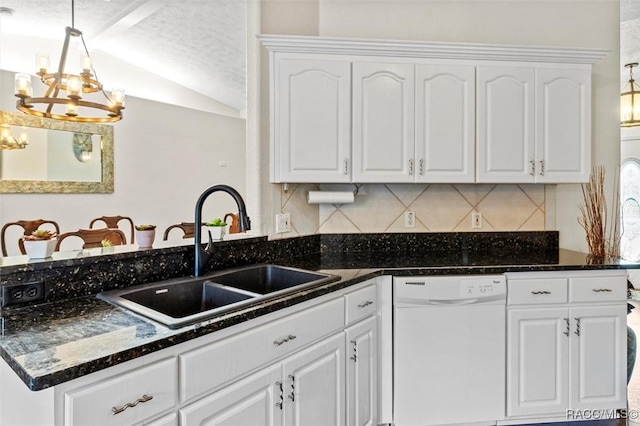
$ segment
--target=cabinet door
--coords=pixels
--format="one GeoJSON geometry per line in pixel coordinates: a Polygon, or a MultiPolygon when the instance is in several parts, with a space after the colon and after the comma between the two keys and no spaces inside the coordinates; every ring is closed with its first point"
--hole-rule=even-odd
{"type": "Polygon", "coordinates": [[[415,171],[414,144],[414,65],[403,64],[355,62],[353,68],[353,182],[413,182],[415,171]]]}
{"type": "Polygon", "coordinates": [[[272,182],[348,182],[352,179],[350,175],[351,89],[350,81],[351,73],[350,63],[340,61],[282,58],[276,60],[274,76],[271,87],[273,96],[272,148],[272,182]]]}
{"type": "Polygon", "coordinates": [[[564,414],[568,406],[568,380],[567,367],[569,344],[568,310],[564,308],[517,309],[509,310],[507,316],[507,416],[513,416],[560,413],[564,414]]]}
{"type": "Polygon", "coordinates": [[[346,354],[347,358],[346,362],[347,426],[376,426],[377,386],[376,380],[377,368],[376,343],[376,317],[372,316],[344,330],[345,332],[347,348],[346,354]]]}
{"type": "Polygon", "coordinates": [[[536,72],[536,178],[536,182],[588,182],[591,164],[590,150],[591,110],[591,78],[589,69],[572,69],[538,68],[536,72]]]}
{"type": "Polygon", "coordinates": [[[289,358],[284,361],[284,398],[285,426],[323,426],[330,425],[341,426],[345,424],[345,404],[344,335],[340,333],[308,348],[289,358]]]}
{"type": "Polygon", "coordinates": [[[251,425],[260,426],[271,426],[281,424],[282,420],[281,364],[278,363],[227,387],[180,410],[180,425],[233,426],[251,425]]]}
{"type": "Polygon", "coordinates": [[[535,79],[535,72],[533,68],[518,67],[478,66],[477,71],[478,89],[477,106],[478,133],[477,160],[477,182],[492,182],[529,183],[534,182],[535,166],[534,128],[535,109],[534,87],[535,79]]]}
{"type": "Polygon", "coordinates": [[[570,406],[574,409],[620,409],[626,407],[626,304],[621,304],[617,306],[602,306],[571,308],[570,313],[572,324],[571,360],[570,364],[571,378],[570,406]]]}
{"type": "Polygon", "coordinates": [[[415,138],[417,167],[416,182],[475,182],[475,67],[463,65],[416,65],[416,112],[415,116],[416,134],[415,138]]]}

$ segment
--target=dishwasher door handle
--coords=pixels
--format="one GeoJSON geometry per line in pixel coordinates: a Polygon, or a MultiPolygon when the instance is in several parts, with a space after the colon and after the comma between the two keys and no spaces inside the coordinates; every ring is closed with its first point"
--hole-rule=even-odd
{"type": "Polygon", "coordinates": [[[473,298],[475,299],[470,299],[448,300],[427,300],[428,304],[435,305],[464,305],[478,303],[478,298],[473,298]]]}
{"type": "Polygon", "coordinates": [[[412,299],[404,298],[396,301],[393,305],[397,308],[416,308],[432,306],[461,306],[475,304],[480,304],[479,299],[463,299],[455,300],[457,299],[450,300],[442,299],[444,300],[421,299],[412,299]]]}
{"type": "Polygon", "coordinates": [[[455,299],[443,299],[411,298],[407,297],[397,298],[394,304],[395,307],[409,308],[413,307],[436,306],[460,306],[476,304],[478,305],[489,304],[504,304],[504,295],[496,295],[498,296],[473,298],[455,299]]]}

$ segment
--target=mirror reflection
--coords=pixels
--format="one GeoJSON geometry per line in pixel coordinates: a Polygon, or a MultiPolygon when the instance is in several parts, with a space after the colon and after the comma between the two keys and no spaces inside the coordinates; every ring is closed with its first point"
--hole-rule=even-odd
{"type": "Polygon", "coordinates": [[[3,127],[3,138],[11,138],[21,145],[14,149],[0,149],[0,192],[9,193],[29,192],[34,193],[82,193],[86,192],[103,193],[113,192],[113,130],[111,126],[101,124],[64,122],[14,113],[0,111],[0,123],[3,127]]]}
{"type": "Polygon", "coordinates": [[[22,149],[0,150],[0,179],[5,180],[38,181],[62,181],[101,182],[101,136],[88,133],[18,127],[20,126],[9,126],[8,131],[13,137],[28,141],[22,149]]]}

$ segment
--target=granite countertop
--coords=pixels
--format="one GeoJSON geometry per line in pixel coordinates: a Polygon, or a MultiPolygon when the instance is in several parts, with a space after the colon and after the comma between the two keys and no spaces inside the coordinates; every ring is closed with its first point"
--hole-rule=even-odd
{"type": "Polygon", "coordinates": [[[640,267],[637,263],[617,263],[602,265],[588,265],[585,254],[560,250],[557,259],[538,259],[534,253],[529,259],[521,256],[516,259],[477,256],[465,259],[463,255],[433,257],[415,254],[403,256],[391,255],[387,252],[349,253],[318,255],[298,258],[286,265],[330,273],[342,277],[338,281],[297,292],[193,325],[174,330],[101,301],[93,295],[69,299],[13,310],[7,310],[2,313],[2,336],[0,340],[0,354],[30,389],[36,391],[178,344],[321,295],[329,293],[380,275],[478,274],[524,271],[629,268],[640,267]]]}

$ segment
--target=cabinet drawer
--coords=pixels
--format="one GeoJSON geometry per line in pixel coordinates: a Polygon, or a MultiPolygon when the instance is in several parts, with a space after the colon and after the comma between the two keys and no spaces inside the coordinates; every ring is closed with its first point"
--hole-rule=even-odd
{"type": "Polygon", "coordinates": [[[576,277],[570,278],[569,283],[569,296],[570,302],[594,302],[625,301],[627,298],[627,285],[626,276],[619,276],[576,277]]]}
{"type": "Polygon", "coordinates": [[[89,385],[78,389],[66,392],[64,396],[64,426],[73,426],[102,425],[100,426],[135,424],[172,407],[176,404],[176,391],[178,384],[176,362],[176,358],[171,358],[98,383],[89,385]],[[113,408],[122,408],[129,404],[134,404],[138,399],[142,399],[144,394],[153,398],[127,408],[117,414],[113,413],[113,408]]]}
{"type": "Polygon", "coordinates": [[[507,305],[542,304],[567,303],[567,278],[546,278],[544,279],[508,279],[508,284],[507,305]]]}
{"type": "Polygon", "coordinates": [[[349,293],[345,295],[346,323],[347,325],[376,312],[377,308],[377,292],[375,284],[365,288],[349,293]]]}
{"type": "Polygon", "coordinates": [[[181,400],[185,401],[202,394],[310,343],[320,338],[344,327],[344,299],[341,297],[335,300],[316,306],[244,332],[204,347],[180,355],[181,391],[181,400]]]}

